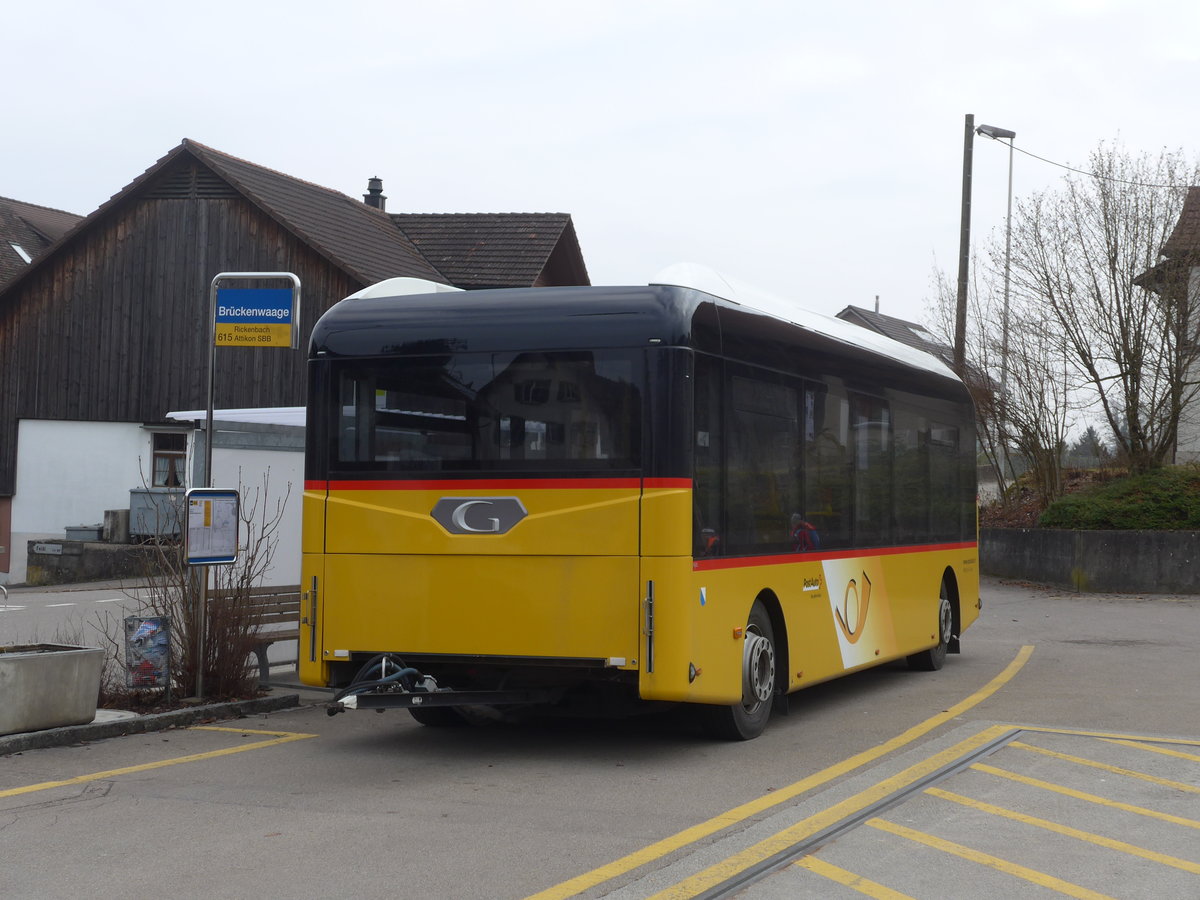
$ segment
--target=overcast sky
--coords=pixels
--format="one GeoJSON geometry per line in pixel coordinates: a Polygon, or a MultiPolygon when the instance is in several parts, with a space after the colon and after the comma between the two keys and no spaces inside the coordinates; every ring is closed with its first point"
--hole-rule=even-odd
{"type": "MultiPolygon", "coordinates": [[[[191,4],[38,0],[6,5],[0,36],[6,126],[0,146],[0,195],[87,215],[186,138],[359,198],[370,176],[382,177],[390,212],[566,212],[572,214],[593,284],[643,283],[672,263],[695,262],[829,315],[851,304],[923,320],[935,267],[957,276],[965,114],[1017,132],[1016,146],[1059,163],[1082,166],[1099,143],[1118,141],[1130,152],[1200,151],[1200,4],[1192,0],[1073,0],[808,2],[641,0],[497,0],[214,2],[191,4]]],[[[975,139],[973,232],[979,242],[1004,223],[1008,146],[975,139]]],[[[1056,184],[1064,170],[1017,153],[1014,174],[1016,196],[1056,184]]]]}

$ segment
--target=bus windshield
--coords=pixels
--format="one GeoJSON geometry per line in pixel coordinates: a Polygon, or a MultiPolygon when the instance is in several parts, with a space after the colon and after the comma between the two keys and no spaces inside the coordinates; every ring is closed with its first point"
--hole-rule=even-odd
{"type": "Polygon", "coordinates": [[[334,468],[349,472],[552,472],[634,470],[640,466],[642,361],[640,352],[624,350],[447,354],[342,362],[335,376],[339,398],[333,452],[334,468]]]}

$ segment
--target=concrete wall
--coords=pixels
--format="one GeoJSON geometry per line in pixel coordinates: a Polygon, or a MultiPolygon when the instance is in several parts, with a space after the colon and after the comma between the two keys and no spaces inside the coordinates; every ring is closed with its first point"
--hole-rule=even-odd
{"type": "Polygon", "coordinates": [[[156,550],[148,545],[111,544],[60,539],[28,543],[27,567],[24,578],[26,584],[36,586],[56,585],[98,581],[134,581],[143,578],[156,558],[156,550]]]}
{"type": "Polygon", "coordinates": [[[1148,531],[1079,531],[1044,529],[1009,529],[985,528],[980,530],[980,552],[981,572],[986,575],[1019,579],[1065,587],[1084,592],[1116,592],[1200,594],[1200,532],[1148,531]]]}

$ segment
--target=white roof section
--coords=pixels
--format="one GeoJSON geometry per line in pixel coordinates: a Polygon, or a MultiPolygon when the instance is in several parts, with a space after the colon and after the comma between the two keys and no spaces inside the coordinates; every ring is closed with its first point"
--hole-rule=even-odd
{"type": "Polygon", "coordinates": [[[413,277],[396,277],[376,283],[346,297],[345,300],[352,300],[394,297],[404,295],[426,294],[440,292],[456,292],[462,289],[449,285],[413,277]]]}
{"type": "MultiPolygon", "coordinates": [[[[213,409],[213,422],[226,422],[268,424],[305,427],[305,407],[278,407],[270,408],[213,409]]],[[[190,421],[206,420],[208,410],[170,411],[166,418],[178,421],[190,421]]]]}
{"type": "Polygon", "coordinates": [[[650,285],[666,285],[695,289],[768,314],[851,346],[870,350],[908,365],[958,380],[958,376],[937,357],[857,325],[807,309],[793,302],[725,276],[708,267],[690,263],[681,263],[670,266],[656,274],[650,281],[650,285]]]}

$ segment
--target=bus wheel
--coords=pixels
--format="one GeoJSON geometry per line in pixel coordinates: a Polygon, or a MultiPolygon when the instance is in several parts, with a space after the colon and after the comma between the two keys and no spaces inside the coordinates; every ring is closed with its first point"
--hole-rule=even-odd
{"type": "Polygon", "coordinates": [[[908,666],[912,669],[922,671],[936,671],[942,668],[946,659],[953,628],[952,611],[946,583],[943,578],[939,599],[938,624],[938,644],[932,648],[907,657],[908,666]]]}
{"type": "Polygon", "coordinates": [[[430,707],[416,706],[408,708],[410,715],[421,725],[431,727],[449,727],[466,725],[466,721],[455,707],[445,706],[434,706],[430,707]]]}
{"type": "Polygon", "coordinates": [[[706,730],[715,737],[731,740],[748,740],[758,737],[764,730],[771,714],[776,682],[776,660],[774,636],[769,616],[763,604],[756,600],[751,610],[745,634],[742,667],[742,702],[731,706],[712,706],[704,708],[706,730]]]}

